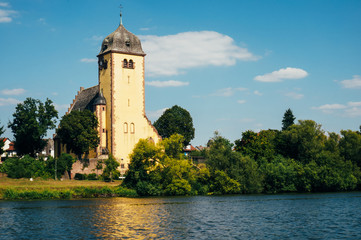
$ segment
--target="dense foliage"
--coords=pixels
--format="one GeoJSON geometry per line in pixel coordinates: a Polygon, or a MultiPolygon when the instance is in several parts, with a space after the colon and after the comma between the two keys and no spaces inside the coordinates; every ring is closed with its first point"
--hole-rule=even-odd
{"type": "Polygon", "coordinates": [[[13,116],[13,121],[9,122],[8,126],[11,128],[15,139],[14,145],[18,155],[22,156],[27,154],[34,157],[39,152],[43,150],[47,143],[43,138],[46,136],[48,130],[55,128],[55,125],[58,114],[53,105],[51,100],[47,99],[44,104],[40,100],[28,98],[22,103],[17,104],[16,110],[13,116]]]}
{"type": "MultiPolygon", "coordinates": [[[[105,181],[111,181],[112,183],[113,179],[114,179],[118,178],[120,175],[119,171],[117,169],[119,166],[120,165],[112,155],[111,155],[107,158],[109,159],[104,160],[104,162],[105,166],[103,170],[102,177],[105,181]]],[[[97,166],[98,168],[98,165],[97,166]]]]}
{"type": "Polygon", "coordinates": [[[82,111],[73,111],[68,114],[64,115],[61,120],[59,127],[56,132],[62,143],[66,144],[68,152],[72,151],[74,153],[81,159],[81,156],[85,153],[89,153],[89,150],[97,147],[99,143],[99,139],[98,132],[96,129],[98,125],[98,121],[96,117],[92,112],[88,110],[82,111]]]}
{"type": "Polygon", "coordinates": [[[75,161],[71,155],[67,154],[63,154],[57,159],[50,157],[46,161],[42,158],[36,159],[28,155],[20,158],[16,157],[8,158],[0,165],[0,171],[5,173],[11,178],[36,178],[38,177],[46,179],[51,178],[60,178],[67,170],[68,174],[72,168],[73,161],[75,161]]]}
{"type": "Polygon", "coordinates": [[[176,105],[171,108],[166,110],[158,120],[154,122],[154,126],[157,130],[159,134],[162,138],[168,138],[174,134],[181,134],[184,138],[183,143],[186,147],[193,138],[194,138],[195,130],[193,126],[193,121],[190,113],[186,110],[176,105]]]}
{"type": "Polygon", "coordinates": [[[325,134],[320,125],[311,120],[301,120],[296,124],[290,125],[284,130],[263,130],[258,133],[251,131],[244,132],[241,139],[235,141],[235,145],[217,133],[209,141],[206,150],[192,155],[197,157],[204,156],[205,164],[194,165],[190,159],[185,158],[182,154],[182,141],[180,135],[173,135],[169,138],[156,145],[146,140],[141,140],[136,146],[131,157],[130,167],[123,184],[128,187],[136,190],[139,195],[175,195],[208,194],[270,193],[291,192],[316,192],[361,190],[361,173],[360,169],[361,153],[361,134],[357,131],[341,131],[341,135],[334,133],[325,134]]]}

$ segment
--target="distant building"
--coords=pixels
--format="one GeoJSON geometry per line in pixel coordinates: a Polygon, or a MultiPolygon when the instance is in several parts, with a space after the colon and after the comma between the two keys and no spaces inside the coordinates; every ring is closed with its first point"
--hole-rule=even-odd
{"type": "Polygon", "coordinates": [[[206,148],[202,146],[197,146],[195,147],[191,145],[187,145],[183,150],[184,155],[192,160],[194,164],[204,163],[205,161],[205,157],[203,154],[203,150],[207,149],[206,148]]]}
{"type": "MultiPolygon", "coordinates": [[[[109,153],[113,155],[120,164],[120,171],[123,175],[127,169],[130,161],[129,156],[139,139],[148,139],[156,143],[162,139],[156,130],[146,116],[145,111],[145,98],[144,77],[145,73],[144,64],[144,60],[145,54],[142,49],[141,43],[137,36],[126,30],[121,22],[119,27],[112,33],[103,40],[100,51],[98,55],[98,71],[99,80],[98,85],[86,89],[81,88],[67,112],[89,110],[94,112],[98,119],[99,123],[98,129],[100,140],[99,146],[90,154],[89,158],[105,158],[109,153]]],[[[59,156],[62,152],[66,152],[65,146],[60,143],[59,139],[55,138],[55,156],[59,156]]]]}
{"type": "Polygon", "coordinates": [[[45,147],[42,151],[42,152],[39,153],[38,156],[42,156],[46,157],[49,156],[53,157],[55,156],[54,151],[54,140],[50,138],[48,139],[43,139],[47,141],[47,145],[45,147]]]}
{"type": "Polygon", "coordinates": [[[16,152],[14,147],[14,143],[7,138],[4,138],[0,139],[1,142],[2,140],[4,143],[3,150],[4,152],[1,156],[1,160],[7,157],[11,157],[16,156],[16,152]]]}

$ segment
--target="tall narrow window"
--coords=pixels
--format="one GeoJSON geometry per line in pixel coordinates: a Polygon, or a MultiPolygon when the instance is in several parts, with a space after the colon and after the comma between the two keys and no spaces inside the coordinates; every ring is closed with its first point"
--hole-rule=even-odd
{"type": "Polygon", "coordinates": [[[132,59],[129,60],[129,66],[128,64],[129,68],[133,68],[134,64],[132,59]]]}
{"type": "Polygon", "coordinates": [[[128,107],[130,107],[130,99],[128,99],[128,107]]]}
{"type": "Polygon", "coordinates": [[[130,76],[128,76],[128,84],[130,84],[130,76]]]}
{"type": "Polygon", "coordinates": [[[124,59],[123,62],[123,67],[126,68],[128,67],[128,63],[127,59],[124,59]]]}
{"type": "Polygon", "coordinates": [[[130,126],[130,131],[131,133],[135,133],[135,127],[134,123],[131,123],[130,126]]]}
{"type": "Polygon", "coordinates": [[[126,123],[125,122],[123,126],[124,130],[124,133],[128,133],[128,124],[126,123]]]}

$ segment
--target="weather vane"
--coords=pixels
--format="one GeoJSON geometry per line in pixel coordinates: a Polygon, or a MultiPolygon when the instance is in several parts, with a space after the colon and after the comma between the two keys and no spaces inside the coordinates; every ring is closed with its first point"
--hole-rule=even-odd
{"type": "Polygon", "coordinates": [[[122,8],[123,8],[121,4],[119,5],[120,11],[120,23],[122,26],[122,8]]]}

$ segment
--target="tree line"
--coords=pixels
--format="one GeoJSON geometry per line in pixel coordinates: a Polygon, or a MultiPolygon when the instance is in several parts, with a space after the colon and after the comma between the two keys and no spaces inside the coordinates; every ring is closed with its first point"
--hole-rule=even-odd
{"type": "Polygon", "coordinates": [[[131,162],[123,184],[128,187],[136,190],[139,195],[171,195],[216,194],[265,193],[300,192],[352,191],[361,189],[361,126],[360,131],[342,130],[340,134],[324,132],[319,124],[311,120],[300,120],[295,125],[293,112],[289,109],[285,112],[282,122],[282,130],[263,130],[257,133],[251,130],[243,132],[241,138],[232,143],[217,133],[208,141],[207,148],[192,153],[193,157],[201,157],[205,159],[205,164],[194,164],[190,158],[185,157],[182,153],[184,141],[183,136],[175,133],[156,145],[146,140],[141,140],[136,146],[131,156],[131,162]]]}

